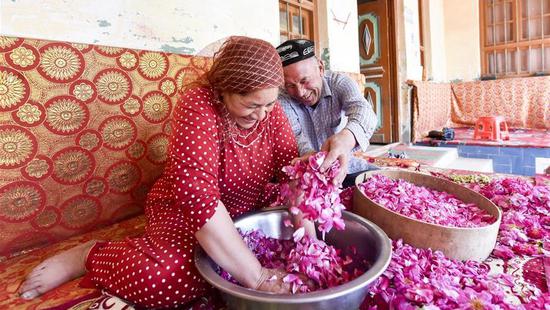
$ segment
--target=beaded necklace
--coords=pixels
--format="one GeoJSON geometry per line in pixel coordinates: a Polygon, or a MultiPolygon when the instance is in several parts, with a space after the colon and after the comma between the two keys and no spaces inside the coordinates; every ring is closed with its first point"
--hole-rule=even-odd
{"type": "Polygon", "coordinates": [[[220,100],[222,113],[221,114],[225,127],[226,131],[226,135],[230,138],[232,142],[239,146],[243,148],[249,148],[259,140],[263,135],[267,127],[268,123],[267,124],[268,115],[261,121],[256,121],[254,126],[249,132],[243,133],[243,129],[239,128],[235,120],[230,116],[229,112],[224,104],[220,100]],[[256,137],[251,141],[247,143],[241,143],[237,139],[246,140],[253,134],[257,132],[258,127],[262,127],[256,137]]]}

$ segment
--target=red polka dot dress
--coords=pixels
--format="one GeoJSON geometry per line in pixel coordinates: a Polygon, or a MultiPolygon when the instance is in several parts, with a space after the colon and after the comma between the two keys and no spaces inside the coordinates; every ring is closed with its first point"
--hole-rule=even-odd
{"type": "Polygon", "coordinates": [[[227,119],[221,116],[220,104],[208,88],[198,88],[185,93],[174,112],[174,131],[169,152],[169,159],[163,174],[153,187],[148,195],[145,211],[148,222],[144,236],[117,242],[99,242],[89,253],[86,265],[88,271],[81,285],[98,287],[140,306],[148,308],[170,307],[187,303],[204,294],[211,288],[200,276],[195,268],[193,260],[193,250],[197,243],[194,234],[214,215],[219,199],[223,202],[232,217],[267,206],[268,184],[274,177],[282,178],[281,168],[298,155],[296,143],[290,126],[280,106],[276,104],[269,116],[261,122],[255,130],[238,136],[228,134],[227,119]]]}

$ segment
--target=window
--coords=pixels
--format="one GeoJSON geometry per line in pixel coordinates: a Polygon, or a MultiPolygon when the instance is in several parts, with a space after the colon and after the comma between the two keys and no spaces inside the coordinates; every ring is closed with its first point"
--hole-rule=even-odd
{"type": "Polygon", "coordinates": [[[481,52],[482,75],[493,75],[499,77],[528,76],[533,74],[550,72],[550,0],[483,0],[480,2],[481,52]]]}
{"type": "Polygon", "coordinates": [[[279,3],[280,29],[280,40],[283,42],[289,39],[305,38],[314,41],[315,13],[315,0],[280,0],[279,3]]]}

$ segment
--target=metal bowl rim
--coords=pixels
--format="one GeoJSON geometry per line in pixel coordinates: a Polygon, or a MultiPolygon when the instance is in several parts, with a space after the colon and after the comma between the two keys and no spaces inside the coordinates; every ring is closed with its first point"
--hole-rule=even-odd
{"type": "MultiPolygon", "coordinates": [[[[392,246],[390,240],[382,229],[375,224],[357,215],[344,210],[343,215],[344,220],[351,220],[356,221],[382,238],[381,250],[378,261],[374,263],[368,271],[355,279],[339,286],[323,290],[319,290],[314,292],[297,294],[289,298],[289,294],[274,294],[250,289],[232,283],[224,279],[220,276],[210,267],[208,262],[211,260],[199,246],[196,247],[194,258],[197,269],[203,278],[212,285],[223,292],[239,298],[253,301],[269,303],[290,304],[306,303],[332,299],[343,296],[363,288],[377,280],[386,269],[391,261],[392,246]],[[201,261],[201,257],[205,258],[201,261]]],[[[260,211],[259,213],[249,214],[236,219],[235,223],[250,216],[261,214],[288,212],[287,208],[279,208],[266,211],[260,211]]]]}

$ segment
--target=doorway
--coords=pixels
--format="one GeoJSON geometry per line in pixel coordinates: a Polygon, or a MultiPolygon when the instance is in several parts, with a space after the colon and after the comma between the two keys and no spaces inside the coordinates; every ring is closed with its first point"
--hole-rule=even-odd
{"type": "Polygon", "coordinates": [[[393,1],[379,0],[358,0],[358,9],[359,44],[360,64],[360,71],[365,77],[365,85],[364,94],[366,99],[371,102],[378,117],[378,123],[376,130],[371,139],[371,143],[380,143],[385,144],[398,141],[398,119],[397,98],[395,49],[394,12],[393,1]]]}

